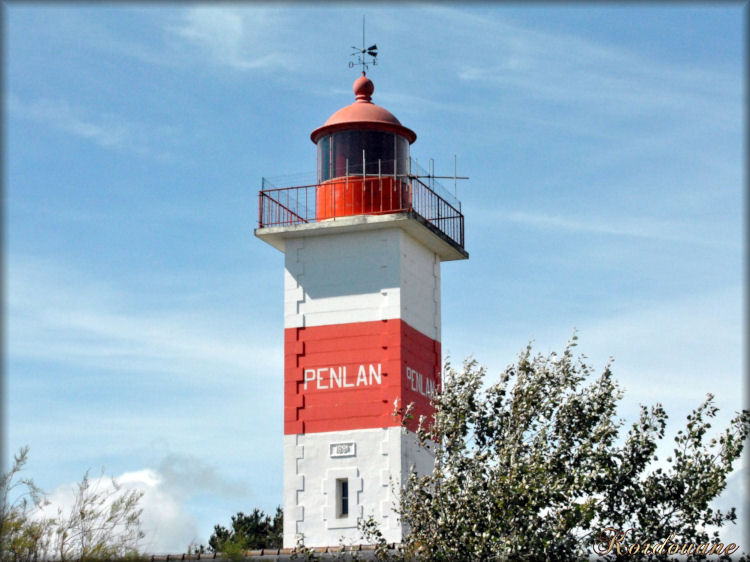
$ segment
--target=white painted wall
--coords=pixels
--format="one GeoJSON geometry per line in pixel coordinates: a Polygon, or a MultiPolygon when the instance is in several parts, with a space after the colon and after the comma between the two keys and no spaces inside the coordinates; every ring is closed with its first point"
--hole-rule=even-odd
{"type": "Polygon", "coordinates": [[[316,326],[401,318],[409,325],[436,341],[440,341],[440,261],[436,254],[409,236],[403,229],[395,228],[292,239],[286,240],[285,257],[285,328],[316,326]]]}
{"type": "Polygon", "coordinates": [[[400,273],[400,317],[408,324],[433,340],[441,341],[441,319],[440,312],[441,308],[440,291],[440,260],[437,255],[431,252],[418,242],[401,230],[399,239],[400,257],[399,269],[400,273]]]}
{"type": "Polygon", "coordinates": [[[360,544],[363,540],[357,528],[358,521],[371,515],[380,523],[380,528],[388,542],[401,542],[403,529],[393,508],[398,498],[398,491],[412,467],[420,474],[425,474],[432,470],[433,460],[431,453],[416,446],[414,434],[399,427],[294,435],[284,435],[284,547],[295,547],[297,535],[302,535],[307,546],[335,546],[341,544],[360,544]],[[336,517],[336,478],[349,478],[349,517],[336,517]],[[339,448],[350,452],[337,457],[335,445],[344,445],[339,448]]]}
{"type": "MultiPolygon", "coordinates": [[[[414,239],[401,227],[285,239],[285,328],[331,325],[399,318],[428,337],[440,342],[440,259],[433,251],[414,239]]],[[[313,546],[335,546],[342,542],[358,544],[362,541],[357,526],[358,520],[374,515],[388,542],[401,542],[403,529],[392,508],[397,500],[392,483],[397,491],[413,465],[420,474],[432,471],[433,461],[431,454],[417,447],[413,435],[400,427],[292,435],[284,435],[284,547],[294,547],[298,535],[303,535],[305,544],[313,546]],[[336,517],[335,490],[336,478],[348,478],[350,490],[350,516],[336,517]],[[351,444],[354,455],[331,456],[331,445],[351,444]]]]}

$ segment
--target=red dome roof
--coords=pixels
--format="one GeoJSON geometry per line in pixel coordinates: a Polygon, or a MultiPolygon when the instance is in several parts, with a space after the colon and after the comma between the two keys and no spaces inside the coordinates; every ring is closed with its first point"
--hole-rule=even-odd
{"type": "Polygon", "coordinates": [[[323,135],[334,131],[350,129],[381,130],[394,132],[405,137],[412,143],[416,140],[416,133],[402,125],[398,119],[387,110],[373,103],[371,99],[374,88],[372,81],[363,74],[353,84],[356,101],[350,105],[342,108],[337,111],[326,121],[324,125],[314,130],[311,134],[312,141],[316,142],[323,135]]]}

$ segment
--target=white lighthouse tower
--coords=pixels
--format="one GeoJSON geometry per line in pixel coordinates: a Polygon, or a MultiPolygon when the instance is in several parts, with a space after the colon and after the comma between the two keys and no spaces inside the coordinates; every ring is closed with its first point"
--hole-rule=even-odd
{"type": "Polygon", "coordinates": [[[430,415],[430,393],[440,385],[441,353],[440,262],[468,258],[463,239],[463,218],[459,205],[427,175],[418,173],[410,161],[409,148],[417,136],[388,111],[372,103],[373,83],[364,74],[354,82],[355,102],[336,112],[310,135],[317,148],[317,178],[313,185],[282,187],[265,185],[260,193],[258,237],[285,253],[284,292],[284,548],[293,546],[300,535],[307,546],[329,546],[361,540],[356,524],[363,518],[374,517],[388,542],[401,542],[404,529],[393,510],[399,489],[412,468],[423,474],[432,470],[432,455],[416,446],[413,434],[419,414],[430,415]],[[415,416],[407,430],[393,414],[395,399],[405,405],[414,402],[415,416]]]}

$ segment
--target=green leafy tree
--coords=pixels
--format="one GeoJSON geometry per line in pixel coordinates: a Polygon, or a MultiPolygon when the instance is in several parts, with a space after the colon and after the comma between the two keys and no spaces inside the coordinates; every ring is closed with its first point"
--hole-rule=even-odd
{"type": "MultiPolygon", "coordinates": [[[[443,373],[443,392],[434,398],[436,413],[431,420],[422,419],[416,436],[420,445],[435,450],[435,471],[427,475],[412,474],[401,494],[399,514],[410,530],[403,543],[405,556],[444,560],[532,559],[537,560],[587,560],[594,552],[607,559],[630,554],[622,550],[639,542],[639,559],[667,560],[671,544],[720,544],[718,529],[710,536],[708,529],[736,521],[735,511],[721,512],[710,507],[710,502],[720,494],[750,430],[750,412],[742,411],[719,436],[706,442],[706,435],[717,412],[712,395],[688,417],[687,427],[677,434],[674,451],[664,464],[658,464],[657,447],[665,432],[667,416],[661,404],[641,409],[639,419],[622,435],[623,421],[616,417],[616,407],[623,395],[608,365],[597,379],[583,357],[574,357],[575,336],[561,355],[533,355],[529,345],[516,362],[507,368],[493,385],[485,386],[485,369],[468,360],[460,371],[447,364],[443,373]],[[661,543],[670,538],[663,552],[644,551],[645,543],[661,543]]],[[[411,415],[411,406],[397,410],[404,423],[411,415]]],[[[682,552],[690,559],[702,559],[704,552],[682,552]]]]}
{"type": "Polygon", "coordinates": [[[278,506],[273,518],[257,508],[249,515],[240,512],[233,516],[230,530],[221,525],[215,525],[214,531],[209,540],[209,546],[212,551],[231,555],[241,553],[247,550],[266,548],[280,548],[282,544],[283,530],[283,510],[278,506]]]}

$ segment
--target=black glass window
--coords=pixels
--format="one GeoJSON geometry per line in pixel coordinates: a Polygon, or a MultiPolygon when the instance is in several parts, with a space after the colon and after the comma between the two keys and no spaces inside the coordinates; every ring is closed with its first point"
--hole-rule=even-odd
{"type": "Polygon", "coordinates": [[[348,479],[336,479],[337,489],[337,496],[338,510],[337,517],[347,517],[349,513],[349,496],[348,479]]]}
{"type": "Polygon", "coordinates": [[[365,175],[383,175],[404,174],[408,172],[409,144],[406,138],[396,134],[379,131],[347,130],[324,136],[318,142],[318,182],[347,175],[362,175],[364,170],[365,175]]]}

